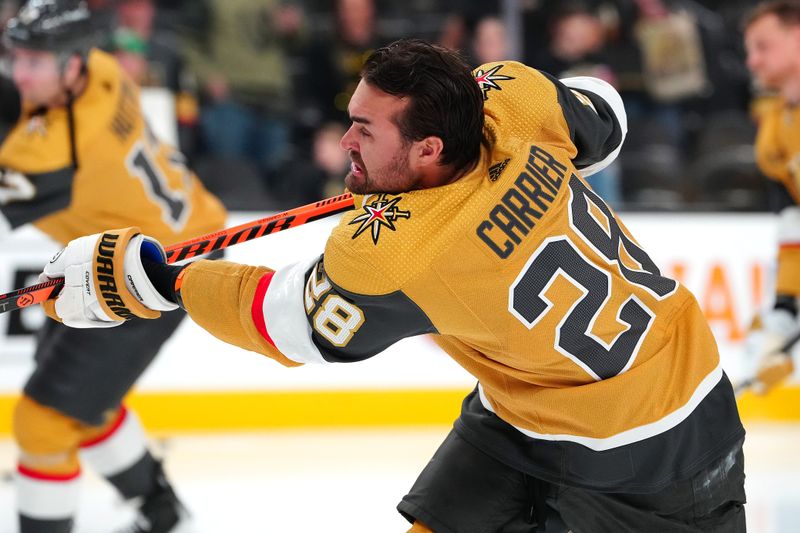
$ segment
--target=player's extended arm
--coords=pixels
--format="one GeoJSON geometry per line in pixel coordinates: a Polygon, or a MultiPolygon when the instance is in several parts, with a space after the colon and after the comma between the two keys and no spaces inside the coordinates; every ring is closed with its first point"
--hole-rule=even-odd
{"type": "Polygon", "coordinates": [[[145,268],[159,291],[175,302],[182,301],[182,305],[194,321],[219,339],[244,349],[266,355],[286,366],[297,366],[301,364],[288,358],[267,340],[267,335],[257,327],[253,314],[258,315],[259,310],[254,307],[258,301],[257,294],[264,290],[266,284],[275,273],[270,269],[239,264],[226,261],[213,261],[201,260],[185,267],[164,265],[151,262],[145,268]]]}
{"type": "Polygon", "coordinates": [[[374,295],[360,294],[343,289],[327,276],[322,257],[288,266],[277,271],[223,261],[198,261],[187,266],[166,265],[164,251],[158,242],[141,235],[135,227],[81,238],[71,242],[45,269],[42,279],[64,277],[64,288],[55,301],[44,304],[47,314],[71,327],[105,327],[117,325],[132,317],[157,318],[161,312],[183,307],[197,324],[225,342],[266,355],[286,366],[295,366],[305,363],[355,362],[371,357],[402,338],[437,331],[422,309],[400,290],[374,295]]]}
{"type": "Polygon", "coordinates": [[[56,299],[44,302],[43,307],[49,316],[71,327],[82,328],[114,327],[133,317],[148,319],[158,318],[161,312],[174,310],[183,305],[195,321],[223,341],[267,355],[288,366],[298,364],[285,357],[259,333],[251,316],[251,307],[260,283],[271,271],[263,267],[254,267],[222,261],[199,261],[188,266],[167,266],[164,248],[156,241],[141,235],[138,228],[119,229],[75,239],[45,267],[40,281],[64,277],[64,288],[56,299]]]}
{"type": "Polygon", "coordinates": [[[266,355],[287,366],[309,363],[321,364],[360,361],[374,356],[402,338],[437,331],[422,309],[401,290],[394,290],[387,293],[367,295],[340,287],[327,273],[326,264],[338,263],[352,272],[365,265],[350,260],[343,266],[340,250],[329,242],[325,255],[286,266],[274,272],[268,269],[215,261],[201,261],[185,268],[182,272],[162,265],[146,266],[149,275],[160,292],[171,291],[197,323],[222,340],[246,349],[266,355]]]}

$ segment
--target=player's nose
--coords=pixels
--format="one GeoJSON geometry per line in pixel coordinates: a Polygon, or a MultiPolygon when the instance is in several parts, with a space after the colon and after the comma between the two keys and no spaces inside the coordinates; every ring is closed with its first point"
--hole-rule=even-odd
{"type": "Polygon", "coordinates": [[[345,133],[340,140],[339,145],[343,150],[348,151],[357,151],[358,147],[355,141],[355,137],[353,133],[353,126],[351,126],[345,133]]]}

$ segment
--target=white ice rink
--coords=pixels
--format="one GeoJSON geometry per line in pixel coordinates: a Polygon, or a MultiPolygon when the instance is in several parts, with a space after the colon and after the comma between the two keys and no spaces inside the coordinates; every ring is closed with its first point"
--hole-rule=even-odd
{"type": "MultiPolygon", "coordinates": [[[[362,533],[405,532],[408,526],[394,509],[398,500],[411,485],[448,430],[445,426],[429,429],[301,431],[172,437],[159,441],[158,446],[166,460],[167,469],[180,494],[194,516],[194,533],[254,533],[269,532],[292,533],[362,533]]],[[[759,425],[749,427],[746,448],[748,531],[760,533],[800,533],[800,425],[759,425]]],[[[112,491],[91,474],[87,473],[76,533],[111,533],[131,519],[131,511],[121,504],[112,491]]],[[[15,533],[16,528],[12,488],[7,475],[0,487],[0,533],[15,533]]],[[[14,464],[14,449],[9,440],[0,441],[0,464],[8,473],[14,464]]]]}

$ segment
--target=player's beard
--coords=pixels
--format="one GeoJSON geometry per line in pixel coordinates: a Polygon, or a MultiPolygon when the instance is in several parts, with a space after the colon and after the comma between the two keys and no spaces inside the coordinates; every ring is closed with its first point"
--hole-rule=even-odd
{"type": "Polygon", "coordinates": [[[401,150],[384,166],[371,172],[367,170],[359,156],[351,151],[350,158],[362,169],[363,177],[357,177],[350,171],[345,178],[345,184],[348,190],[355,194],[394,193],[404,192],[418,188],[419,177],[413,175],[409,163],[409,152],[401,150]]]}

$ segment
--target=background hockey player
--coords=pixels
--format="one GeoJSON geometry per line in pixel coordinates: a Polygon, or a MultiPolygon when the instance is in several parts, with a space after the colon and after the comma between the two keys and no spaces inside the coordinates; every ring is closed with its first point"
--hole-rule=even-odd
{"type": "MultiPolygon", "coordinates": [[[[8,24],[4,36],[12,53],[13,79],[22,97],[22,114],[0,146],[0,235],[28,222],[61,243],[110,227],[134,225],[165,242],[176,242],[220,228],[226,219],[223,207],[185,167],[182,155],[154,138],[141,115],[138,89],[108,54],[89,49],[92,27],[85,2],[66,0],[30,0],[8,24]]],[[[148,451],[143,431],[134,413],[121,406],[121,400],[183,318],[182,313],[173,313],[158,321],[134,320],[118,331],[70,329],[50,320],[41,331],[35,356],[37,365],[15,410],[14,435],[20,450],[17,484],[21,533],[70,532],[77,501],[80,475],[79,454],[127,499],[137,498],[142,518],[134,532],[169,532],[178,521],[179,504],[158,463],[148,451]]],[[[150,295],[150,307],[161,309],[176,308],[156,295],[150,295]]]]}
{"type": "MultiPolygon", "coordinates": [[[[614,532],[625,531],[745,531],[742,429],[730,384],[721,367],[714,338],[694,297],[683,286],[664,276],[615,215],[581,178],[602,169],[618,155],[627,127],[621,99],[612,86],[593,78],[557,79],[513,61],[486,64],[471,72],[455,53],[415,40],[403,40],[370,55],[348,109],[353,124],[340,141],[353,162],[345,184],[356,196],[356,210],[345,215],[328,240],[323,255],[279,270],[221,262],[199,261],[185,268],[163,265],[159,244],[148,238],[143,257],[127,243],[140,240],[138,229],[110,230],[73,241],[44,271],[49,278],[66,274],[65,289],[51,308],[71,327],[120,325],[127,312],[115,313],[100,287],[109,283],[95,273],[109,254],[139,286],[153,287],[165,298],[183,306],[197,323],[227,342],[268,356],[288,366],[361,361],[406,337],[431,333],[442,348],[480,381],[465,401],[454,428],[398,507],[416,532],[534,531],[614,532]],[[94,290],[87,294],[82,286],[88,275],[94,290]]],[[[151,306],[125,287],[122,273],[115,272],[125,310],[151,306]]],[[[350,529],[364,531],[355,502],[350,529]]]]}
{"type": "MultiPolygon", "coordinates": [[[[766,392],[791,374],[794,366],[790,354],[779,353],[782,345],[799,328],[797,299],[800,294],[800,187],[800,3],[787,1],[761,3],[751,11],[745,20],[745,41],[748,68],[763,89],[775,91],[779,94],[758,113],[759,127],[755,146],[757,162],[762,172],[780,184],[788,192],[786,206],[780,212],[778,232],[778,252],[775,302],[773,308],[765,311],[747,341],[748,356],[754,364],[758,391],[766,392]]],[[[790,352],[797,354],[800,345],[796,345],[790,352]]]]}

